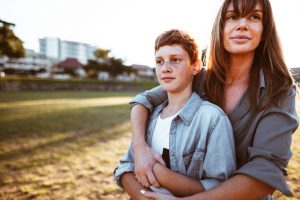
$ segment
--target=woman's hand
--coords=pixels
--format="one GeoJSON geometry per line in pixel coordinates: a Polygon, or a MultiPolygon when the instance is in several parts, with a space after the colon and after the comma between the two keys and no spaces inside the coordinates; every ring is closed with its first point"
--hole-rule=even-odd
{"type": "Polygon", "coordinates": [[[139,147],[135,147],[134,150],[134,158],[135,170],[134,172],[135,176],[139,183],[145,187],[150,187],[148,186],[152,185],[159,188],[160,186],[154,175],[152,170],[153,166],[156,162],[158,162],[163,165],[165,165],[165,163],[161,156],[155,152],[145,143],[144,145],[139,145],[139,147]]]}
{"type": "Polygon", "coordinates": [[[149,191],[141,190],[140,192],[146,197],[151,199],[158,200],[176,200],[179,199],[175,197],[170,195],[166,195],[164,194],[151,192],[149,191]]]}

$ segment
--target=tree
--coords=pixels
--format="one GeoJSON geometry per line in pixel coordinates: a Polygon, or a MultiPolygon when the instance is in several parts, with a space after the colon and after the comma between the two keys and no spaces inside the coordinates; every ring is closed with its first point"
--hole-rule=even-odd
{"type": "Polygon", "coordinates": [[[14,24],[0,20],[0,23],[2,23],[2,25],[0,28],[0,56],[7,56],[10,58],[17,58],[24,57],[25,55],[25,50],[23,46],[23,42],[18,38],[10,28],[10,26],[14,26],[14,24]]]}
{"type": "Polygon", "coordinates": [[[103,49],[100,48],[96,50],[95,49],[94,54],[97,59],[101,59],[104,60],[104,61],[109,59],[109,55],[110,51],[111,50],[103,49]]]}
{"type": "Polygon", "coordinates": [[[97,61],[92,60],[88,60],[88,63],[84,66],[84,70],[85,70],[89,78],[97,78],[100,71],[108,72],[112,78],[116,78],[119,74],[121,74],[125,72],[128,74],[134,70],[129,67],[124,65],[122,59],[109,56],[110,50],[103,49],[99,48],[94,53],[95,57],[97,57],[97,61]]]}
{"type": "Polygon", "coordinates": [[[112,77],[115,78],[118,76],[116,75],[122,74],[125,70],[126,69],[122,59],[112,57],[112,58],[109,59],[110,67],[109,66],[109,71],[112,77]]]}
{"type": "Polygon", "coordinates": [[[100,63],[96,61],[92,60],[88,60],[88,62],[83,68],[86,72],[89,78],[97,78],[98,76],[98,72],[100,71],[104,71],[109,72],[109,65],[106,63],[100,63]]]}

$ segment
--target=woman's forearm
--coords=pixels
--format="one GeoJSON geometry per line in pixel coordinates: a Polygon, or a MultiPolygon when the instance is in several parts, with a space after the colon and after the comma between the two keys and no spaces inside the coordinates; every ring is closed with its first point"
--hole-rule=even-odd
{"type": "Polygon", "coordinates": [[[134,106],[133,106],[131,110],[131,115],[130,117],[131,121],[132,139],[133,148],[135,149],[140,147],[141,145],[145,145],[146,143],[145,138],[146,126],[146,122],[148,118],[148,109],[143,106],[138,104],[134,106]]]}
{"type": "Polygon", "coordinates": [[[160,155],[154,152],[149,146],[146,142],[145,137],[146,127],[146,123],[148,116],[148,110],[144,106],[140,105],[134,105],[131,111],[132,140],[132,144],[134,155],[135,172],[135,176],[138,180],[143,186],[148,187],[152,185],[159,187],[159,185],[152,171],[152,167],[156,161],[164,164],[164,162],[160,155]]]}
{"type": "Polygon", "coordinates": [[[154,174],[158,181],[161,186],[167,189],[172,192],[175,196],[181,197],[184,196],[188,196],[205,191],[204,187],[203,187],[199,181],[192,178],[173,171],[162,165],[158,163],[154,163],[153,170],[154,174]]]}

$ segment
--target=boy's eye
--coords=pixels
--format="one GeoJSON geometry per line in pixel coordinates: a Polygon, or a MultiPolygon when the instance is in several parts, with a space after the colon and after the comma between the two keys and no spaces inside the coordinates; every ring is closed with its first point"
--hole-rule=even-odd
{"type": "Polygon", "coordinates": [[[181,59],[177,58],[172,58],[171,61],[173,63],[177,63],[181,61],[181,59]]]}
{"type": "Polygon", "coordinates": [[[162,65],[163,63],[163,61],[161,60],[156,60],[156,65],[162,65]]]}

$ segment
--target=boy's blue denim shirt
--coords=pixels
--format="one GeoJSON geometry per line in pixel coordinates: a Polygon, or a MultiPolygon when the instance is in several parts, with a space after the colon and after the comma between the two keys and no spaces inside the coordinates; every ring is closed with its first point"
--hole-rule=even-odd
{"type": "MultiPolygon", "coordinates": [[[[171,170],[191,177],[200,181],[204,188],[207,190],[217,185],[231,176],[236,169],[236,161],[234,139],[231,125],[229,120],[225,113],[217,106],[201,99],[196,93],[193,93],[182,109],[174,119],[171,124],[169,142],[169,153],[171,170]]],[[[115,171],[115,180],[120,187],[120,177],[126,172],[134,172],[134,156],[131,144],[128,151],[120,161],[120,165],[115,171]]],[[[152,138],[157,119],[165,106],[169,103],[166,101],[155,109],[150,117],[147,132],[147,143],[151,145],[152,138]]]]}

